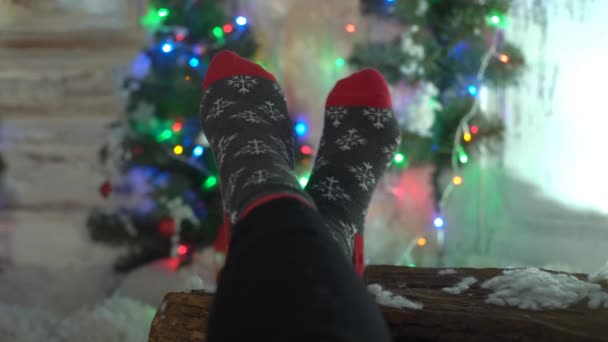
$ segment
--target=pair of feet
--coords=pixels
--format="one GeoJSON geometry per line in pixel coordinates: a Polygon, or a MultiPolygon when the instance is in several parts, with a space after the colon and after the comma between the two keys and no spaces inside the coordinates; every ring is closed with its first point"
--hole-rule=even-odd
{"type": "Polygon", "coordinates": [[[290,197],[295,198],[317,209],[324,219],[332,235],[346,255],[353,260],[357,272],[361,275],[363,271],[363,226],[368,207],[377,182],[390,164],[400,142],[399,128],[391,110],[390,94],[385,81],[376,70],[366,69],[339,81],[330,93],[326,102],[324,127],[314,167],[305,191],[301,189],[294,173],[294,146],[293,123],[288,113],[284,95],[274,76],[259,66],[226,50],[216,55],[211,62],[203,86],[204,94],[201,106],[202,126],[216,157],[225,211],[233,225],[256,207],[278,198],[290,197]]]}

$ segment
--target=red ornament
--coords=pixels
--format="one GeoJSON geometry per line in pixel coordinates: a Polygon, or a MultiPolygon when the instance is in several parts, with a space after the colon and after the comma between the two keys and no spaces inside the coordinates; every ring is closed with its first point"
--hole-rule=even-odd
{"type": "Polygon", "coordinates": [[[100,187],[99,190],[102,197],[107,198],[111,192],[112,189],[109,181],[105,181],[100,187]]]}
{"type": "Polygon", "coordinates": [[[172,236],[175,232],[176,230],[176,224],[173,218],[169,217],[163,217],[158,223],[158,233],[163,237],[168,238],[172,236]]]}
{"type": "Polygon", "coordinates": [[[187,246],[182,244],[182,245],[179,246],[177,250],[178,254],[182,256],[187,254],[189,249],[188,248],[187,246]]]}

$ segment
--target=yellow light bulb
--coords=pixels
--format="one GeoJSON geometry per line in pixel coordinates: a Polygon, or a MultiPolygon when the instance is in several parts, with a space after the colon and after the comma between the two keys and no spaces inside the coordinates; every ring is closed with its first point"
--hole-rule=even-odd
{"type": "Polygon", "coordinates": [[[176,155],[178,155],[182,154],[184,149],[183,150],[183,146],[179,145],[176,145],[173,150],[176,155]]]}
{"type": "Polygon", "coordinates": [[[472,136],[470,132],[469,134],[468,132],[464,134],[464,138],[463,136],[465,142],[470,142],[472,140],[472,136]]]}
{"type": "Polygon", "coordinates": [[[455,176],[453,179],[453,183],[456,185],[461,185],[463,182],[463,178],[459,176],[455,176]]]}
{"type": "Polygon", "coordinates": [[[417,240],[417,244],[420,246],[425,246],[427,242],[427,240],[423,237],[422,237],[417,240]]]}

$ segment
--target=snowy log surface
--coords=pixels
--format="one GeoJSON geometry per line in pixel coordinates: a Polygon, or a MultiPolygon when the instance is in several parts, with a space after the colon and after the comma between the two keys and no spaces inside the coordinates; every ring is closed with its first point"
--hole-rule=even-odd
{"type": "MultiPolygon", "coordinates": [[[[608,341],[608,309],[589,309],[586,302],[579,303],[567,309],[532,311],[484,303],[490,292],[480,286],[485,281],[502,273],[503,269],[486,268],[482,269],[457,268],[454,274],[438,274],[439,268],[412,268],[389,266],[368,266],[365,272],[365,283],[370,284],[381,284],[383,288],[414,301],[424,303],[422,310],[398,309],[384,306],[380,307],[396,341],[426,340],[443,341],[608,341]],[[441,290],[459,283],[464,277],[475,277],[478,281],[461,294],[453,295],[441,290]]],[[[196,341],[205,341],[206,321],[213,295],[202,291],[195,291],[191,293],[170,293],[165,296],[163,305],[152,322],[149,342],[196,341]]],[[[585,274],[571,274],[581,279],[587,279],[585,274]]],[[[608,284],[604,282],[602,286],[608,289],[608,284]]]]}

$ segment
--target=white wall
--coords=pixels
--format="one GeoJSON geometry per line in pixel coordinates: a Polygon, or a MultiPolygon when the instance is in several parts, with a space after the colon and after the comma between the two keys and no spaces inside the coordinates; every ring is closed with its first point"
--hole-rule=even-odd
{"type": "Polygon", "coordinates": [[[522,47],[527,61],[527,71],[521,85],[508,91],[505,117],[507,128],[505,151],[505,163],[515,173],[536,185],[551,198],[573,207],[608,212],[608,184],[605,180],[607,167],[605,134],[608,127],[608,111],[605,104],[607,95],[605,85],[608,75],[608,22],[605,17],[608,12],[608,1],[579,0],[575,1],[557,0],[534,6],[532,0],[517,1],[510,17],[512,21],[507,36],[522,47]]]}

